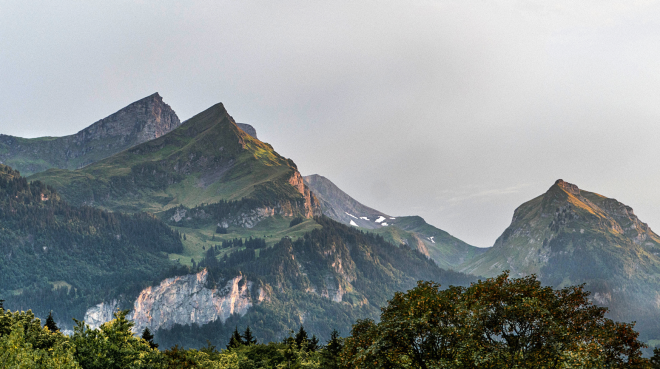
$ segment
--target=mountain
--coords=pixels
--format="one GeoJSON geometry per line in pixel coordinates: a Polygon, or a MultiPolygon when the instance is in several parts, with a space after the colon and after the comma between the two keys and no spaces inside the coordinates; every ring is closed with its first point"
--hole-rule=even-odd
{"type": "Polygon", "coordinates": [[[153,281],[169,276],[168,271],[174,265],[163,253],[181,252],[183,248],[179,234],[152,216],[144,214],[126,215],[118,213],[109,213],[98,209],[72,206],[62,199],[54,189],[39,182],[30,183],[15,170],[0,164],[0,299],[6,300],[5,306],[13,310],[32,309],[37,315],[45,317],[51,309],[55,316],[66,327],[71,327],[71,317],[80,319],[88,307],[102,299],[123,296],[134,296],[153,281]]]}
{"type": "Polygon", "coordinates": [[[315,174],[303,177],[304,181],[315,194],[320,203],[323,214],[341,223],[371,230],[396,245],[405,244],[418,250],[425,255],[431,257],[441,268],[453,268],[484,252],[485,249],[472,246],[425,222],[423,218],[416,216],[393,217],[375,209],[365,206],[344,192],[328,179],[322,176],[315,174]]]}
{"type": "Polygon", "coordinates": [[[610,313],[616,320],[627,321],[636,320],[643,336],[660,338],[660,310],[658,286],[660,282],[660,237],[635,216],[632,208],[614,199],[580,189],[575,185],[558,179],[546,193],[523,204],[515,210],[511,224],[488,251],[461,266],[460,271],[486,276],[493,276],[508,268],[514,277],[536,273],[543,283],[558,287],[586,283],[586,288],[592,292],[595,303],[610,307],[610,313]]]}
{"type": "MultiPolygon", "coordinates": [[[[239,129],[222,104],[218,104],[196,115],[168,134],[141,144],[75,171],[53,169],[31,176],[29,180],[39,180],[55,187],[67,199],[73,203],[97,206],[115,211],[135,212],[142,211],[157,213],[176,207],[182,211],[205,204],[212,204],[224,201],[249,203],[251,209],[245,209],[247,213],[234,215],[254,218],[255,222],[275,214],[310,217],[321,213],[316,200],[304,183],[294,162],[277,154],[272,147],[239,129]]],[[[231,221],[241,222],[240,218],[231,221]]]]}
{"type": "Polygon", "coordinates": [[[315,194],[325,215],[341,223],[349,225],[356,225],[363,228],[372,229],[381,228],[383,219],[379,222],[375,221],[381,218],[388,219],[392,218],[384,213],[366,206],[351,197],[340,189],[332,182],[327,178],[316,174],[303,177],[305,183],[315,194]]]}
{"type": "Polygon", "coordinates": [[[162,136],[180,125],[179,119],[170,106],[164,103],[162,97],[156,93],[131,104],[111,115],[95,123],[74,135],[59,137],[44,137],[29,139],[0,134],[0,163],[10,166],[24,175],[29,175],[52,168],[69,169],[76,169],[110,156],[133,146],[162,136]]]}
{"type": "MultiPolygon", "coordinates": [[[[269,247],[260,241],[252,239],[243,243],[228,242],[207,248],[206,254],[191,274],[170,278],[142,291],[133,303],[130,316],[136,323],[138,332],[146,327],[156,333],[157,342],[166,347],[175,344],[197,347],[202,346],[209,340],[215,345],[224,346],[235,327],[243,329],[249,325],[260,341],[280,340],[303,324],[308,332],[326,341],[334,328],[346,335],[356,319],[377,318],[381,308],[395,291],[411,289],[419,279],[438,281],[444,285],[468,285],[474,278],[457,272],[442,270],[422,254],[409,248],[394,246],[377,235],[367,234],[324,217],[317,217],[307,222],[316,222],[320,227],[296,239],[285,237],[269,247]]],[[[107,300],[88,310],[85,320],[98,325],[111,318],[110,312],[120,303],[115,300],[107,300]]]]}

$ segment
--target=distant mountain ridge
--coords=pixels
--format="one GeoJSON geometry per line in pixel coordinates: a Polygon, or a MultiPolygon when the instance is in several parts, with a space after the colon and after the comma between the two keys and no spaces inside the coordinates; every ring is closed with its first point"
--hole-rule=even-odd
{"type": "Polygon", "coordinates": [[[58,137],[45,137],[29,139],[0,134],[0,163],[8,165],[26,175],[37,173],[51,168],[70,169],[78,169],[136,145],[159,137],[171,131],[180,125],[180,120],[174,111],[166,104],[158,93],[154,93],[127,106],[113,114],[96,122],[88,127],[73,135],[58,137]]]}
{"type": "Polygon", "coordinates": [[[52,169],[31,176],[29,180],[40,180],[57,188],[63,197],[72,203],[98,206],[115,211],[135,212],[144,211],[156,213],[175,207],[192,208],[221,201],[252,201],[253,209],[238,215],[251,218],[250,225],[260,219],[277,214],[288,216],[301,215],[305,217],[320,215],[320,209],[315,198],[306,186],[294,162],[281,156],[268,144],[262,142],[240,129],[220,102],[194,116],[169,133],[147,142],[132,147],[124,151],[75,171],[52,169]]]}
{"type": "Polygon", "coordinates": [[[315,174],[303,177],[306,183],[319,200],[323,214],[343,224],[369,229],[396,245],[404,244],[419,251],[432,259],[442,268],[454,268],[463,263],[484,252],[485,249],[472,246],[425,222],[423,218],[416,216],[393,217],[362,204],[347,194],[325,177],[315,174]]]}
{"type": "Polygon", "coordinates": [[[481,255],[458,267],[463,272],[486,276],[493,276],[508,268],[513,276],[537,274],[544,284],[560,287],[584,283],[598,305],[610,307],[610,314],[617,320],[628,321],[637,320],[642,336],[660,338],[660,325],[658,321],[660,314],[660,237],[635,215],[632,208],[614,199],[580,189],[575,185],[558,179],[545,193],[523,204],[515,210],[511,224],[496,241],[494,246],[481,255]]]}
{"type": "Polygon", "coordinates": [[[303,176],[305,184],[311,188],[320,202],[325,215],[341,223],[349,225],[356,225],[363,228],[372,229],[380,228],[383,221],[387,222],[391,217],[379,211],[366,206],[356,200],[337,187],[333,182],[326,178],[317,174],[303,176]],[[375,222],[382,217],[383,219],[379,222],[375,222]]]}

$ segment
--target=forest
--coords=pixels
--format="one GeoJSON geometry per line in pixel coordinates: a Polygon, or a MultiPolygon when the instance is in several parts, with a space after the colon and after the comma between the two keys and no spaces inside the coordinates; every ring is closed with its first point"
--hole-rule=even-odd
{"type": "Polygon", "coordinates": [[[131,215],[109,212],[87,206],[75,207],[62,200],[54,189],[38,181],[29,183],[18,172],[0,164],[0,256],[0,298],[6,300],[5,305],[17,310],[31,309],[39,316],[45,316],[52,310],[58,318],[68,322],[74,317],[82,318],[86,308],[106,299],[122,295],[135,296],[146,286],[178,272],[166,254],[183,251],[181,235],[150,214],[138,213],[131,215]],[[62,311],[67,315],[59,316],[62,311]]]}
{"type": "Polygon", "coordinates": [[[301,326],[278,341],[258,342],[249,326],[241,333],[237,327],[230,332],[227,346],[218,348],[209,341],[201,349],[188,349],[177,346],[164,349],[157,344],[148,328],[139,334],[132,332],[133,323],[126,319],[127,311],[117,311],[113,320],[95,330],[78,321],[71,336],[61,334],[54,319],[50,315],[44,325],[30,312],[12,312],[3,308],[0,300],[0,361],[7,368],[228,368],[536,368],[660,368],[660,349],[654,349],[652,358],[641,357],[645,345],[639,341],[633,324],[615,322],[604,317],[606,309],[591,304],[588,293],[579,285],[556,290],[542,286],[536,277],[512,278],[505,272],[498,277],[476,282],[468,287],[451,286],[443,290],[436,282],[419,281],[417,286],[406,292],[396,292],[384,307],[378,323],[369,319],[356,321],[347,337],[341,338],[335,329],[326,342],[320,342],[301,326]]]}

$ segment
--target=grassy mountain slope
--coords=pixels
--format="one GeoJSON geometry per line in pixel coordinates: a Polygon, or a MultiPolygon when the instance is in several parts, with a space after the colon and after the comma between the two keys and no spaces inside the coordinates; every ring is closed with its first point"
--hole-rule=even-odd
{"type": "Polygon", "coordinates": [[[185,122],[178,128],[166,135],[133,147],[125,151],[81,169],[73,171],[52,169],[32,176],[30,180],[39,180],[52,185],[59,190],[62,196],[74,203],[98,206],[117,211],[148,211],[154,213],[176,206],[193,207],[225,200],[250,199],[275,209],[275,213],[311,216],[318,210],[313,197],[305,187],[294,163],[276,153],[271,146],[256,139],[239,129],[221,104],[217,104],[185,122]]]}
{"type": "Polygon", "coordinates": [[[225,323],[213,322],[196,329],[177,325],[170,330],[159,330],[156,335],[159,342],[166,346],[177,343],[189,346],[203,346],[208,338],[215,345],[224,346],[235,326],[244,329],[248,324],[261,341],[281,339],[290,330],[295,330],[303,323],[307,331],[326,340],[334,327],[346,335],[355,319],[378,318],[380,309],[395,292],[410,289],[419,280],[435,280],[445,285],[466,285],[473,281],[473,277],[456,272],[439,269],[432,261],[416,250],[392,245],[379,236],[363,232],[336,222],[326,217],[318,217],[313,220],[321,226],[296,239],[284,238],[271,246],[257,250],[247,249],[237,250],[227,254],[218,254],[211,248],[207,253],[207,258],[200,263],[199,268],[205,268],[219,280],[241,274],[254,283],[253,294],[258,288],[266,292],[265,298],[255,304],[243,317],[233,316],[225,323]]]}
{"type": "Polygon", "coordinates": [[[317,174],[304,177],[305,182],[315,194],[319,200],[324,215],[344,224],[372,230],[394,244],[404,244],[417,249],[424,254],[432,258],[441,268],[454,268],[459,265],[482,253],[485,249],[474,247],[427,223],[420,216],[393,217],[362,204],[344,192],[328,179],[317,174]]]}
{"type": "Polygon", "coordinates": [[[0,163],[8,165],[27,176],[51,168],[76,169],[110,156],[135,145],[161,136],[180,125],[180,121],[176,114],[162,99],[159,94],[155,93],[131,104],[111,115],[95,123],[74,135],[62,137],[44,137],[29,139],[4,135],[0,135],[0,163]]]}
{"type": "Polygon", "coordinates": [[[618,320],[635,320],[641,323],[638,327],[645,337],[660,337],[660,312],[658,287],[660,279],[660,237],[636,217],[632,209],[616,200],[582,190],[575,186],[559,179],[546,193],[521,205],[515,212],[511,224],[497,240],[494,246],[482,255],[460,266],[462,271],[487,276],[493,276],[508,268],[515,277],[536,273],[544,283],[554,286],[563,286],[586,283],[597,304],[610,307],[612,316],[618,320]]]}
{"type": "Polygon", "coordinates": [[[452,236],[448,233],[429,224],[421,217],[416,216],[405,216],[387,220],[389,224],[373,231],[382,236],[387,240],[395,244],[406,244],[417,249],[432,259],[442,268],[456,269],[460,265],[485,252],[487,249],[475,247],[464,242],[452,236]]]}
{"type": "Polygon", "coordinates": [[[0,298],[7,300],[5,306],[13,309],[32,308],[39,316],[45,316],[51,308],[64,324],[71,322],[70,317],[82,318],[87,307],[94,301],[124,294],[130,295],[138,292],[152,281],[162,278],[173,264],[168,260],[166,253],[181,252],[183,248],[178,233],[150,215],[143,214],[127,215],[112,213],[87,207],[75,207],[62,200],[54,189],[39,182],[28,183],[19,173],[4,165],[0,165],[0,256],[0,298]]]}

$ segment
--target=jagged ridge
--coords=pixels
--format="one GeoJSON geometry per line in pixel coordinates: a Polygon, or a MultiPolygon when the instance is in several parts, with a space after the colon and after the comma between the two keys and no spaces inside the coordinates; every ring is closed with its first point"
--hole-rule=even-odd
{"type": "Polygon", "coordinates": [[[0,163],[8,165],[27,176],[50,168],[71,169],[76,169],[110,156],[133,146],[159,137],[171,131],[180,125],[179,119],[174,111],[165,103],[159,94],[155,93],[133,103],[73,135],[61,137],[45,137],[28,139],[0,134],[0,163]]]}
{"type": "Polygon", "coordinates": [[[215,203],[221,200],[240,200],[246,198],[262,201],[266,214],[299,215],[310,217],[321,212],[314,197],[306,187],[294,163],[276,153],[271,146],[258,140],[239,129],[222,104],[218,104],[196,115],[171,132],[161,137],[133,147],[125,151],[76,171],[67,171],[52,169],[29,178],[38,179],[57,187],[63,196],[73,202],[129,212],[141,211],[158,212],[177,206],[191,207],[215,203]]]}

